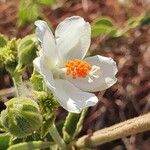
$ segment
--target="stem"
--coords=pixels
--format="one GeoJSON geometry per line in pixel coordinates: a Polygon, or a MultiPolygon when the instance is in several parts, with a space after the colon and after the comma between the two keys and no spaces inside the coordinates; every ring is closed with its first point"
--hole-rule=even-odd
{"type": "Polygon", "coordinates": [[[88,109],[89,108],[85,108],[81,113],[82,113],[78,122],[77,125],[74,135],[73,134],[73,139],[79,134],[82,128],[84,119],[87,113],[88,109]]]}
{"type": "Polygon", "coordinates": [[[20,87],[22,84],[22,76],[21,75],[16,73],[14,76],[12,76],[13,83],[15,88],[16,94],[16,96],[21,96],[21,91],[20,87]]]}
{"type": "Polygon", "coordinates": [[[67,147],[64,141],[59,134],[56,127],[54,123],[53,122],[49,130],[50,134],[55,142],[58,144],[61,149],[62,150],[66,150],[67,148],[67,147]]]}
{"type": "Polygon", "coordinates": [[[95,132],[91,135],[86,135],[82,137],[77,140],[76,145],[77,148],[92,147],[106,143],[114,140],[128,136],[139,133],[150,130],[150,113],[147,113],[147,114],[131,119],[128,120],[117,124],[107,128],[105,128],[101,130],[95,132]]]}

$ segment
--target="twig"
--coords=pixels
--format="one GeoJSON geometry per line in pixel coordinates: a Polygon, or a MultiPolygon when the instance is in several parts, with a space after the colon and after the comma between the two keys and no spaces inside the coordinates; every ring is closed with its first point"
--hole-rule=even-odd
{"type": "Polygon", "coordinates": [[[117,124],[107,128],[105,128],[101,130],[95,132],[91,135],[86,135],[82,137],[77,140],[76,145],[77,148],[92,147],[106,143],[114,140],[128,136],[139,133],[150,130],[150,113],[147,113],[147,114],[131,119],[128,120],[117,124]]]}
{"type": "Polygon", "coordinates": [[[9,88],[0,90],[0,97],[4,96],[9,97],[10,96],[14,96],[15,94],[15,88],[13,87],[11,88],[9,88]]]}

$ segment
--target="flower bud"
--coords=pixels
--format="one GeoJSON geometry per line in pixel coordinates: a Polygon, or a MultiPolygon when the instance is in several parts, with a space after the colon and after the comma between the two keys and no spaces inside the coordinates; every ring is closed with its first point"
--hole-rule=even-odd
{"type": "Polygon", "coordinates": [[[32,62],[36,56],[37,46],[37,42],[34,37],[33,35],[28,35],[30,36],[27,36],[21,40],[20,41],[18,45],[18,57],[19,59],[18,64],[20,68],[21,68],[32,63],[32,62]]]}
{"type": "Polygon", "coordinates": [[[2,111],[1,116],[1,120],[3,127],[4,125],[5,130],[11,133],[12,135],[20,138],[25,137],[29,135],[34,131],[39,129],[42,123],[42,116],[40,113],[39,108],[37,104],[37,103],[30,99],[26,98],[14,98],[5,103],[7,107],[6,109],[2,111]]]}

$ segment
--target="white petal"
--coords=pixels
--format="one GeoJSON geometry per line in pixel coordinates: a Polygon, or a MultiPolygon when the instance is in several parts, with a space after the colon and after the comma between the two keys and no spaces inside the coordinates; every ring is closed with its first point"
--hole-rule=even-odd
{"type": "Polygon", "coordinates": [[[63,59],[64,57],[64,61],[77,58],[80,59],[81,59],[86,55],[87,51],[89,48],[91,40],[91,28],[89,23],[84,21],[85,20],[81,17],[77,16],[73,16],[73,17],[66,18],[65,20],[58,25],[55,32],[56,42],[59,53],[59,54],[63,59]]]}
{"type": "Polygon", "coordinates": [[[57,48],[55,42],[54,36],[48,26],[46,22],[41,20],[39,20],[35,22],[36,27],[37,25],[36,32],[37,36],[39,41],[41,42],[41,46],[42,48],[40,54],[41,55],[45,56],[44,57],[44,63],[50,63],[48,64],[52,67],[55,66],[58,60],[58,53],[57,48]]]}
{"type": "Polygon", "coordinates": [[[54,90],[55,88],[55,86],[53,76],[49,68],[48,70],[45,65],[42,63],[41,64],[42,60],[41,62],[41,57],[36,57],[38,58],[34,59],[33,64],[34,62],[35,70],[38,71],[43,77],[43,79],[46,85],[50,90],[54,90]]]}
{"type": "Polygon", "coordinates": [[[58,101],[62,107],[70,112],[76,113],[80,113],[82,109],[87,107],[95,105],[98,101],[97,97],[94,94],[90,93],[84,92],[77,88],[72,84],[66,80],[57,79],[59,80],[55,80],[55,82],[56,88],[54,92],[55,92],[55,96],[57,97],[58,101]]]}
{"type": "Polygon", "coordinates": [[[40,73],[41,72],[40,63],[40,57],[38,57],[34,59],[33,63],[36,71],[40,73]]]}
{"type": "Polygon", "coordinates": [[[105,90],[110,87],[114,84],[116,83],[117,79],[115,76],[118,70],[117,71],[117,67],[115,61],[112,61],[114,60],[110,58],[97,55],[95,56],[86,58],[85,61],[87,61],[91,66],[93,65],[95,65],[101,68],[94,74],[99,78],[96,78],[92,81],[94,82],[88,82],[89,78],[88,77],[84,78],[78,78],[74,80],[70,78],[67,79],[74,84],[77,87],[84,91],[94,92],[99,91],[105,90]]]}

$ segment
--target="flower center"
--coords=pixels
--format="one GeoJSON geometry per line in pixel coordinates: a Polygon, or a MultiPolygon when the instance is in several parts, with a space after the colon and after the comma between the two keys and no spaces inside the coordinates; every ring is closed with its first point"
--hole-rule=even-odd
{"type": "Polygon", "coordinates": [[[92,68],[90,64],[89,64],[85,61],[84,60],[74,59],[75,60],[71,60],[66,63],[65,66],[67,70],[66,71],[66,76],[67,76],[71,75],[72,77],[72,79],[76,79],[77,77],[81,78],[85,78],[89,73],[91,69],[92,68]]]}

